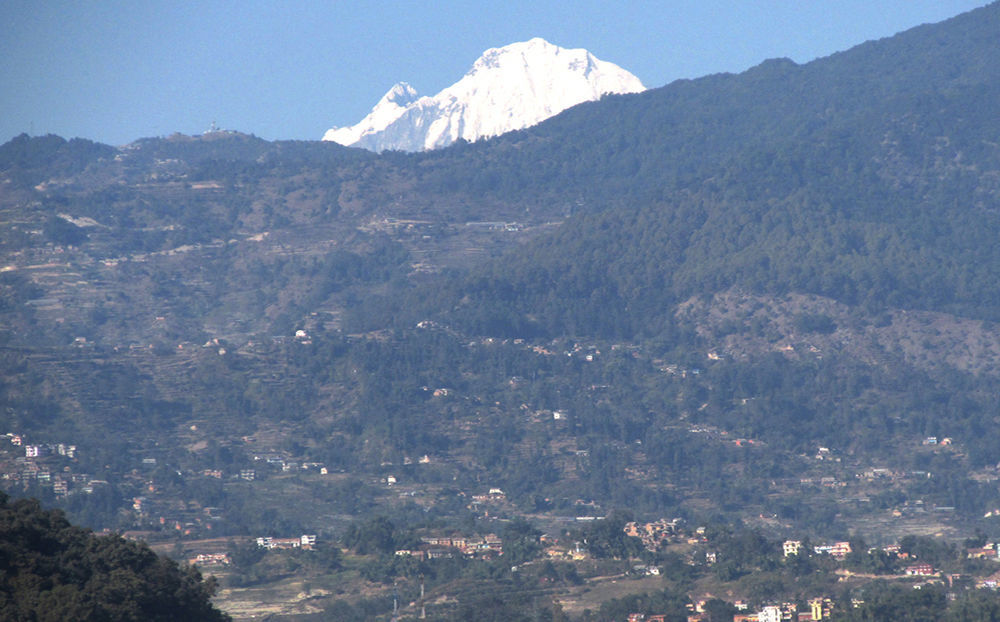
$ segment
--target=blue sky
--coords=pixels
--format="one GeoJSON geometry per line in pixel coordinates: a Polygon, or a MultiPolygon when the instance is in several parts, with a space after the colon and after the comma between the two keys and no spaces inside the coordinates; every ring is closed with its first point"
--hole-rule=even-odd
{"type": "Polygon", "coordinates": [[[406,81],[428,96],[458,80],[485,49],[540,36],[562,47],[583,48],[634,73],[649,87],[718,72],[739,72],[772,57],[788,57],[801,63],[927,22],[936,22],[985,4],[985,0],[687,0],[648,2],[579,0],[572,3],[511,0],[504,2],[231,1],[227,2],[0,0],[0,143],[24,132],[86,138],[119,145],[142,137],[205,131],[211,123],[271,139],[318,139],[329,126],[355,124],[395,82],[406,81]]]}

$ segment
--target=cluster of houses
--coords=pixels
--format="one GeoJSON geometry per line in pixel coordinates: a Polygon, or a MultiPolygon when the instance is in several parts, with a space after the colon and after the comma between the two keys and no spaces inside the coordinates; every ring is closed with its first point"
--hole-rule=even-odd
{"type": "MultiPolygon", "coordinates": [[[[810,622],[830,619],[834,603],[828,598],[814,598],[809,600],[807,605],[802,611],[797,603],[782,603],[778,605],[768,605],[755,612],[750,612],[749,607],[744,601],[737,601],[733,603],[738,612],[733,617],[733,622],[810,622]]],[[[710,618],[705,608],[706,601],[702,600],[696,603],[688,605],[689,613],[687,617],[687,622],[709,622],[710,618]]],[[[627,617],[628,622],[665,622],[666,614],[652,615],[633,613],[627,617]]]]}
{"type": "Polygon", "coordinates": [[[987,543],[982,547],[966,548],[966,554],[969,559],[983,559],[996,561],[1000,561],[1000,557],[997,556],[1000,549],[1000,543],[987,543]]]}
{"type": "MultiPolygon", "coordinates": [[[[834,604],[830,598],[812,598],[804,608],[795,603],[767,604],[757,611],[751,611],[747,603],[740,601],[732,603],[738,611],[733,618],[733,622],[801,622],[825,620],[830,619],[834,604]]],[[[647,548],[657,547],[669,539],[680,535],[679,522],[662,519],[651,524],[628,523],[624,529],[627,534],[641,539],[647,548]]],[[[913,560],[915,562],[902,569],[901,574],[910,577],[941,577],[950,583],[960,579],[960,575],[943,575],[928,562],[913,560]]],[[[835,542],[812,546],[812,553],[842,560],[853,551],[849,542],[835,542]]],[[[987,559],[1000,561],[1000,543],[988,543],[982,547],[966,548],[966,557],[976,559],[987,559]]],[[[707,622],[710,618],[704,608],[706,600],[689,605],[688,622],[707,622]]],[[[1000,590],[1000,571],[977,581],[975,587],[981,589],[1000,590]]],[[[785,540],[782,545],[784,556],[800,555],[803,550],[803,542],[795,540],[785,540]]],[[[628,617],[629,622],[655,622],[666,619],[664,615],[650,615],[635,613],[628,617]]],[[[881,548],[883,552],[895,555],[902,559],[909,559],[908,555],[900,550],[900,545],[889,545],[881,548]]],[[[862,601],[852,600],[852,606],[861,606],[862,601]]]]}
{"type": "Polygon", "coordinates": [[[273,468],[279,469],[283,472],[289,472],[301,470],[306,471],[312,470],[317,471],[324,475],[329,473],[326,467],[323,463],[315,462],[298,462],[286,460],[283,456],[277,453],[269,453],[265,454],[256,454],[252,457],[255,463],[263,463],[273,468]]]}
{"type": "MultiPolygon", "coordinates": [[[[1000,561],[1000,543],[987,543],[982,547],[971,547],[966,549],[966,557],[970,559],[976,559],[1000,561]]],[[[813,552],[817,554],[828,554],[837,559],[844,559],[852,550],[849,542],[837,542],[832,544],[821,544],[813,547],[813,552]]],[[[930,563],[914,561],[916,562],[903,568],[903,574],[907,576],[921,576],[925,577],[936,576],[940,573],[930,563]]],[[[909,559],[909,554],[903,551],[897,543],[882,547],[878,550],[904,560],[909,559]]],[[[785,557],[799,554],[802,545],[801,541],[787,540],[783,543],[783,552],[785,557]]],[[[985,585],[985,587],[995,588],[995,586],[985,585]]],[[[870,553],[877,549],[870,549],[870,553]]]]}
{"type": "MultiPolygon", "coordinates": [[[[827,598],[815,598],[808,601],[807,607],[802,611],[797,603],[783,603],[779,605],[768,605],[755,612],[749,612],[749,607],[744,601],[737,601],[733,604],[739,612],[733,616],[733,622],[811,622],[829,619],[833,608],[833,602],[827,598]]],[[[705,609],[706,601],[702,600],[696,603],[688,605],[689,613],[687,617],[687,622],[709,622],[710,618],[705,609]]],[[[652,615],[633,613],[627,617],[628,622],[665,622],[666,614],[652,615]]]]}
{"type": "MultiPolygon", "coordinates": [[[[132,497],[132,509],[136,518],[135,525],[143,530],[131,530],[123,533],[132,535],[139,539],[146,539],[157,531],[171,530],[182,536],[203,536],[213,531],[215,522],[221,521],[223,512],[220,508],[200,505],[194,502],[187,502],[160,498],[152,499],[144,495],[132,497]]],[[[150,484],[146,489],[152,494],[156,493],[156,487],[150,484]]]]}
{"type": "Polygon", "coordinates": [[[488,534],[481,537],[447,536],[426,536],[421,538],[421,545],[414,549],[400,549],[395,551],[395,555],[412,557],[420,559],[430,559],[453,558],[459,555],[469,558],[491,559],[503,554],[502,540],[494,534],[488,534]]]}
{"type": "Polygon", "coordinates": [[[6,433],[3,437],[8,439],[11,445],[17,447],[23,447],[25,458],[40,458],[55,455],[66,457],[72,459],[76,458],[76,453],[77,449],[76,445],[62,443],[46,444],[32,444],[26,443],[24,438],[21,434],[13,433],[6,433]]]}
{"type": "MultiPolygon", "coordinates": [[[[562,561],[580,561],[590,558],[589,552],[578,541],[570,545],[562,545],[556,541],[545,548],[544,552],[548,559],[562,561]]],[[[646,574],[651,574],[652,570],[648,572],[644,569],[642,572],[646,574]]]]}
{"type": "Polygon", "coordinates": [[[30,458],[40,458],[55,455],[63,456],[71,459],[76,457],[76,446],[59,443],[57,444],[40,444],[24,445],[25,457],[30,458]]]}
{"type": "Polygon", "coordinates": [[[6,457],[0,464],[0,478],[9,482],[22,484],[25,488],[36,483],[43,486],[51,486],[56,496],[66,496],[74,487],[85,493],[93,492],[94,486],[108,483],[91,479],[90,475],[82,473],[73,473],[71,467],[65,467],[60,471],[53,472],[54,465],[50,460],[69,460],[75,462],[77,457],[77,446],[65,443],[35,444],[28,443],[21,434],[7,433],[0,438],[6,438],[10,443],[11,448],[5,451],[6,457]]]}
{"type": "Polygon", "coordinates": [[[494,487],[489,489],[488,493],[484,494],[472,495],[472,503],[489,503],[493,502],[495,503],[504,502],[506,499],[506,495],[502,489],[494,487]]]}
{"type": "Polygon", "coordinates": [[[279,538],[267,536],[256,538],[256,543],[258,547],[270,550],[284,550],[300,548],[304,550],[311,550],[316,546],[317,536],[313,534],[304,534],[298,537],[286,538],[279,538]]]}
{"type": "Polygon", "coordinates": [[[188,563],[192,565],[205,566],[212,566],[229,565],[231,561],[228,553],[201,553],[188,559],[188,563]]]}
{"type": "Polygon", "coordinates": [[[952,444],[952,440],[950,437],[946,437],[939,440],[939,438],[935,436],[928,436],[921,441],[921,444],[925,446],[935,446],[937,445],[948,446],[952,444]]]}
{"type": "Polygon", "coordinates": [[[488,516],[490,511],[484,510],[483,506],[498,506],[506,503],[507,499],[505,492],[501,488],[494,487],[484,494],[472,494],[471,501],[466,507],[475,512],[483,510],[488,516]]]}
{"type": "Polygon", "coordinates": [[[514,232],[521,231],[526,226],[522,223],[518,222],[484,221],[479,221],[475,222],[465,222],[466,228],[495,231],[514,232]]]}
{"type": "MultiPolygon", "coordinates": [[[[842,561],[853,551],[849,542],[836,542],[832,544],[821,544],[813,547],[813,552],[818,555],[825,554],[842,561]]],[[[939,572],[929,564],[924,562],[919,562],[905,567],[902,572],[908,576],[936,576],[939,572]]],[[[802,545],[801,541],[787,540],[783,542],[783,556],[799,555],[802,545]]],[[[880,551],[896,556],[901,559],[905,559],[909,557],[907,553],[901,551],[898,544],[884,546],[880,551]]],[[[980,556],[987,559],[992,553],[992,558],[996,558],[996,549],[970,549],[969,557],[980,556]]],[[[869,552],[876,550],[872,548],[869,552]]]]}
{"type": "MultiPolygon", "coordinates": [[[[807,609],[800,611],[799,605],[795,603],[783,603],[779,605],[771,605],[765,606],[757,612],[749,613],[740,612],[733,617],[733,622],[809,622],[829,619],[833,606],[832,600],[825,598],[815,598],[808,601],[807,609]]],[[[689,622],[701,622],[705,617],[688,616],[689,622]]],[[[739,603],[736,609],[740,609],[739,603]]]]}
{"type": "Polygon", "coordinates": [[[92,479],[90,474],[65,472],[54,473],[48,468],[32,461],[18,458],[13,465],[4,465],[0,478],[15,484],[20,483],[26,488],[34,482],[42,486],[51,486],[54,494],[58,497],[66,496],[73,490],[89,494],[93,492],[97,486],[108,485],[108,481],[92,479]]]}
{"type": "MultiPolygon", "coordinates": [[[[826,554],[839,560],[843,560],[852,552],[852,548],[849,542],[843,541],[830,544],[822,544],[813,546],[813,552],[818,555],[826,554]]],[[[787,540],[783,542],[783,554],[785,558],[794,555],[799,555],[801,550],[802,545],[801,541],[793,540],[787,540]]]]}
{"type": "Polygon", "coordinates": [[[629,522],[623,527],[626,535],[639,538],[647,550],[654,552],[671,541],[681,537],[681,525],[683,520],[678,518],[670,519],[661,518],[655,521],[646,523],[629,522]]]}

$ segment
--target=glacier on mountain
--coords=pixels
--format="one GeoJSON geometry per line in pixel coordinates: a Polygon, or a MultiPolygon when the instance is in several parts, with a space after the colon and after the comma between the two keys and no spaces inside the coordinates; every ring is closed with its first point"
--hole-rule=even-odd
{"type": "Polygon", "coordinates": [[[395,85],[361,122],[353,126],[329,129],[322,139],[379,152],[389,150],[416,151],[440,148],[462,139],[470,142],[534,125],[572,106],[597,99],[606,94],[639,92],[646,89],[638,78],[613,63],[602,61],[583,49],[564,49],[537,37],[528,41],[486,50],[464,77],[434,96],[419,97],[411,86],[402,82],[395,85]]]}

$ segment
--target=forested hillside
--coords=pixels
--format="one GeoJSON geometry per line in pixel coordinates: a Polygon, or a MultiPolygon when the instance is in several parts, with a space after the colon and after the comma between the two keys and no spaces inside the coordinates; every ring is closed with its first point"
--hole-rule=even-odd
{"type": "Polygon", "coordinates": [[[574,109],[547,124],[488,143],[449,151],[429,158],[444,171],[460,170],[470,192],[515,196],[527,203],[541,196],[585,214],[514,259],[486,269],[481,276],[501,283],[483,294],[487,306],[514,290],[521,313],[563,319],[545,300],[555,282],[560,306],[572,299],[582,306],[595,290],[608,307],[630,306],[612,330],[604,313],[588,308],[592,325],[577,332],[608,331],[631,334],[657,312],[693,295],[736,287],[771,293],[806,291],[872,310],[899,307],[939,310],[995,320],[997,257],[990,240],[996,239],[1000,126],[992,110],[1000,88],[1000,69],[989,60],[995,51],[997,8],[995,4],[936,26],[924,27],[801,66],[786,60],[771,60],[741,75],[720,75],[676,83],[635,97],[613,98],[574,109]],[[962,36],[942,35],[946,27],[962,36]]]}
{"type": "Polygon", "coordinates": [[[3,578],[0,582],[0,616],[9,621],[50,620],[97,620],[140,621],[188,619],[194,621],[229,620],[227,616],[213,608],[209,600],[215,589],[214,582],[205,582],[195,568],[180,568],[170,560],[156,555],[144,545],[126,541],[117,536],[98,536],[68,523],[60,512],[42,510],[37,503],[25,500],[11,501],[4,494],[0,500],[0,548],[3,558],[3,578]]]}
{"type": "Polygon", "coordinates": [[[0,455],[5,488],[56,503],[85,525],[144,530],[165,540],[315,532],[337,538],[354,522],[390,513],[401,529],[448,525],[481,535],[500,530],[492,521],[530,517],[561,534],[567,522],[628,509],[638,519],[676,517],[695,522],[751,525],[777,537],[801,534],[889,542],[904,534],[997,534],[1000,379],[1000,120],[994,112],[1000,96],[1000,3],[805,64],[773,59],[739,75],[715,75],[581,105],[531,129],[425,154],[374,154],[326,143],[272,142],[233,132],[143,139],[119,149],[80,139],[21,136],[0,147],[0,419],[8,434],[0,455]]]}

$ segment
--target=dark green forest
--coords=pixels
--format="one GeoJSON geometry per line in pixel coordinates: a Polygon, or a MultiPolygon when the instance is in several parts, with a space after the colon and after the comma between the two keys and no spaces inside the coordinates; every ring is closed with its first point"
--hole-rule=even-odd
{"type": "Polygon", "coordinates": [[[0,586],[0,617],[10,621],[77,620],[141,621],[152,620],[229,620],[227,616],[215,609],[209,601],[216,587],[212,580],[205,581],[194,567],[180,568],[175,562],[157,555],[144,545],[124,540],[119,536],[97,536],[88,530],[72,526],[60,511],[43,510],[36,501],[23,499],[14,501],[4,495],[0,501],[0,554],[3,570],[0,586]]]}

